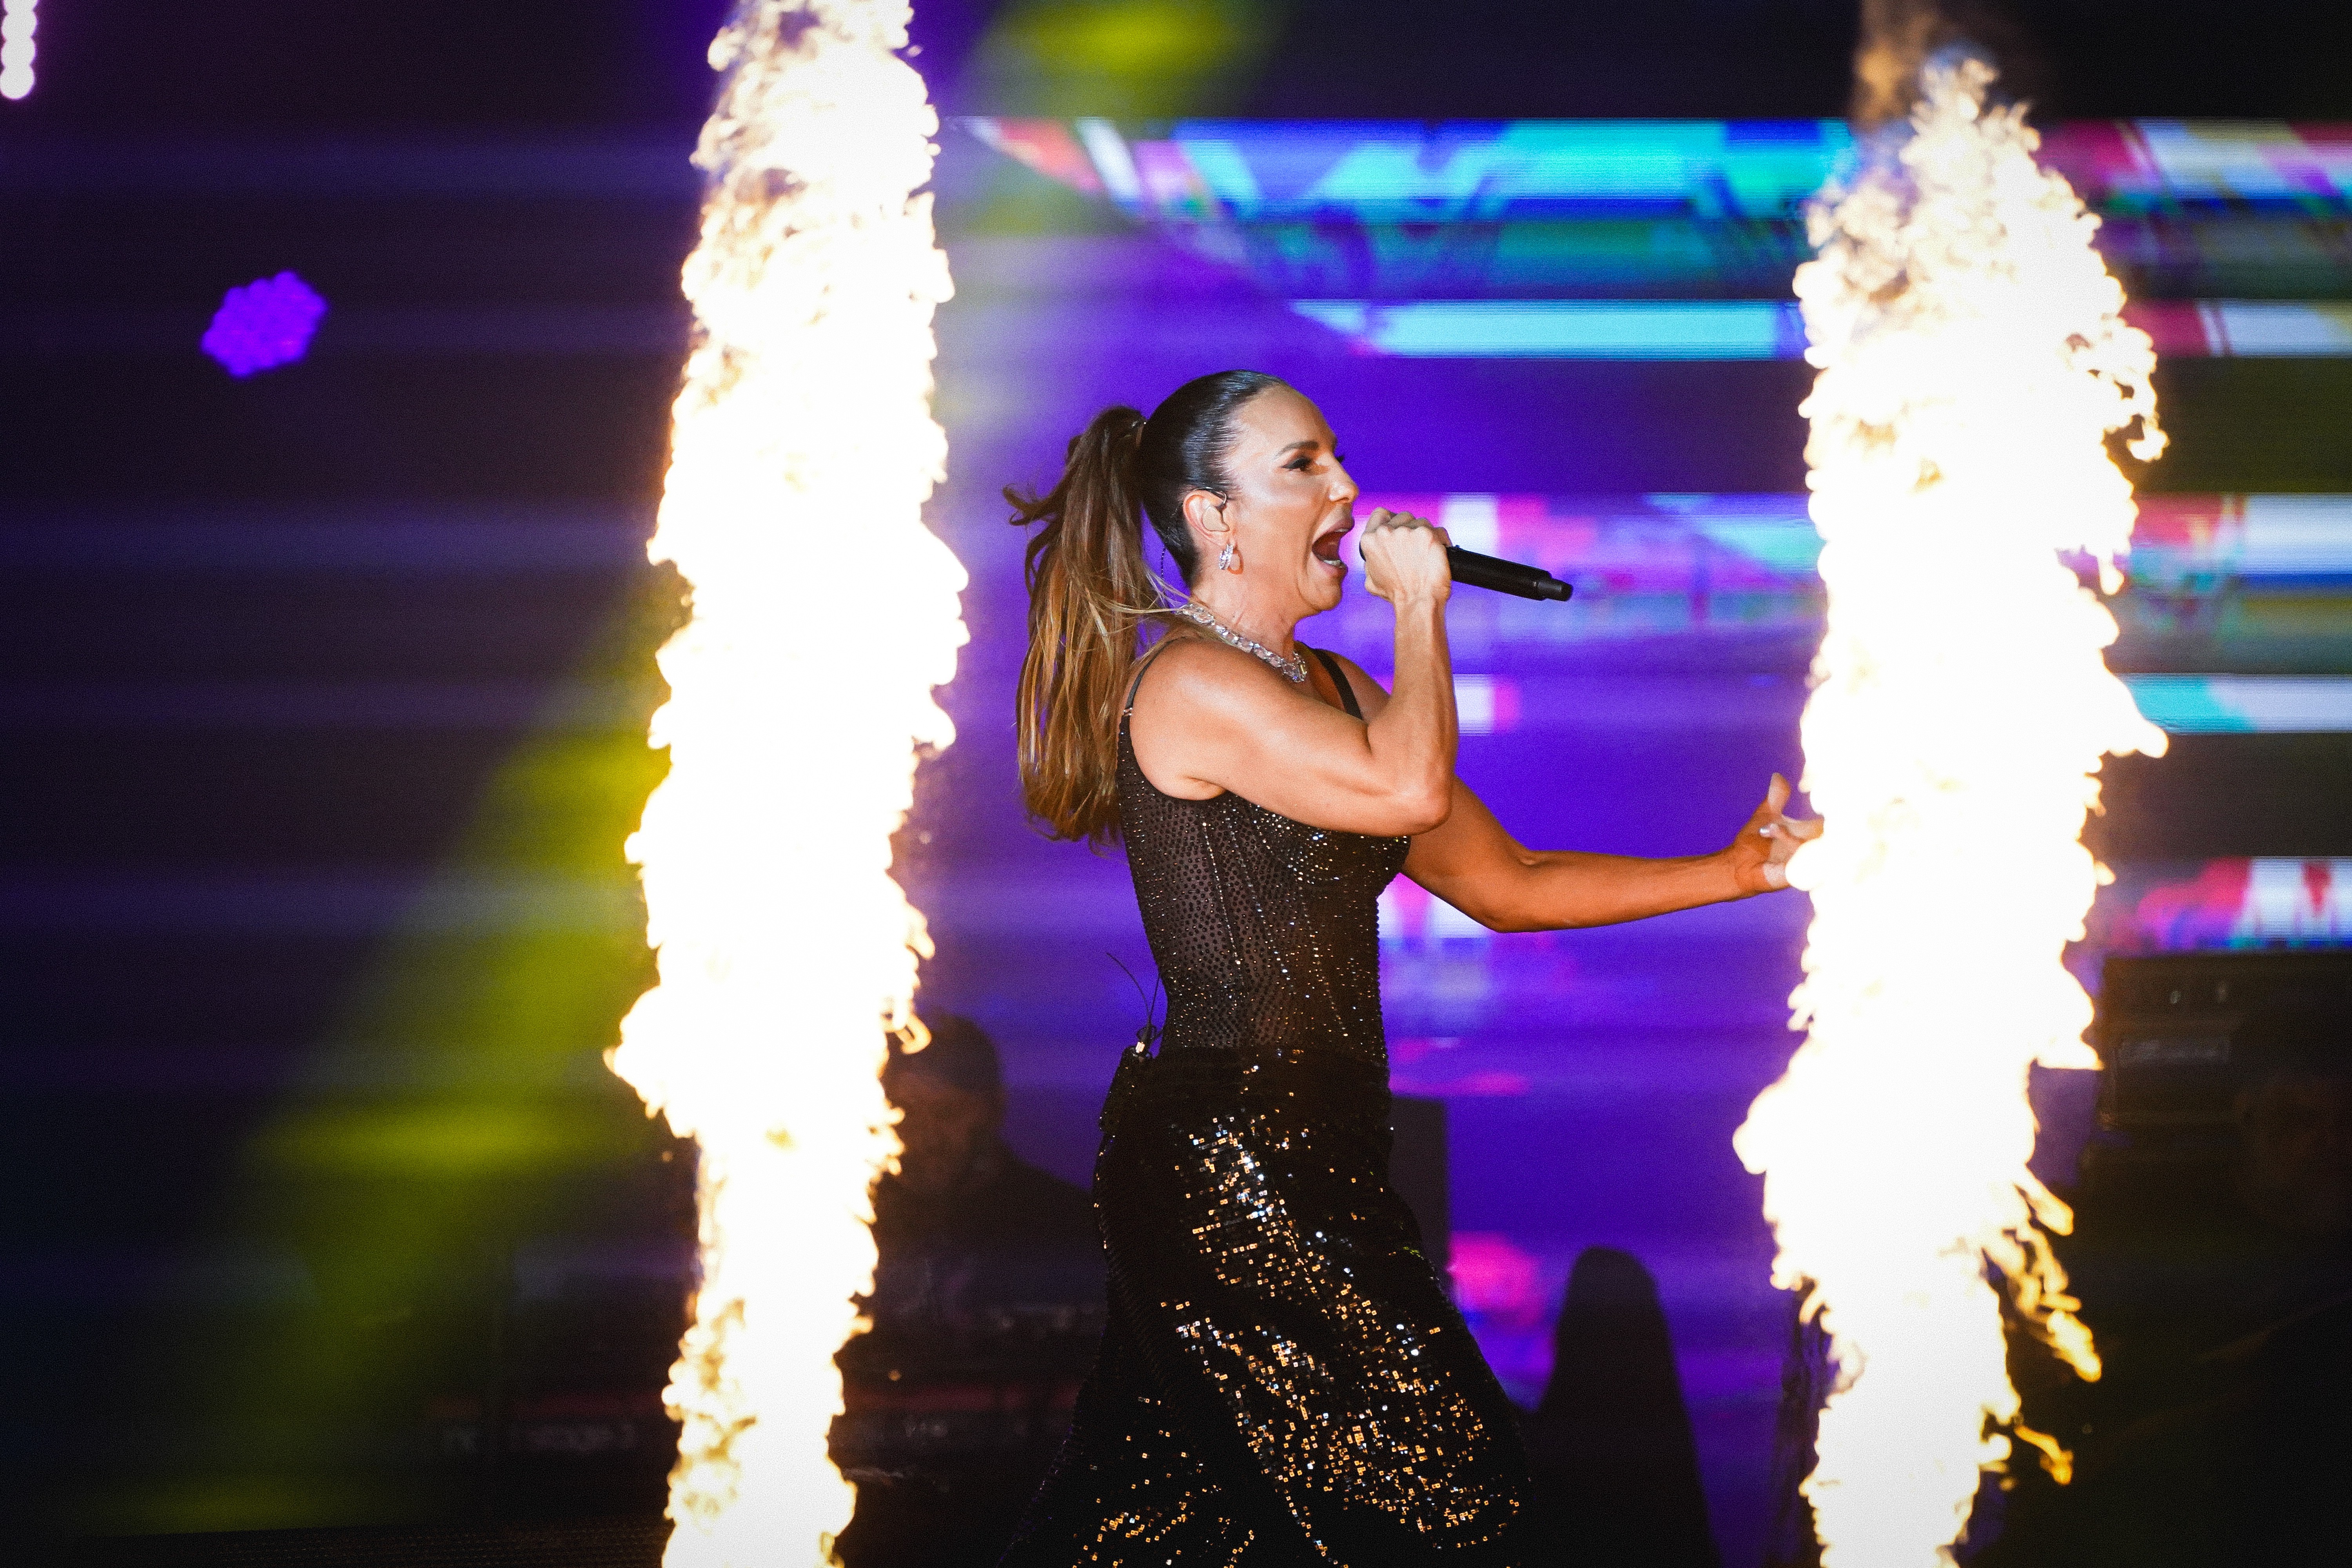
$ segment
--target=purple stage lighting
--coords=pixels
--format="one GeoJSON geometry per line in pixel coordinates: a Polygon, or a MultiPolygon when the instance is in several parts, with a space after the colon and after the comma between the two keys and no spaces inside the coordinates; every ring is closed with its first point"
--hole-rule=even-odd
{"type": "Polygon", "coordinates": [[[290,270],[228,291],[201,342],[204,351],[220,363],[233,376],[241,377],[302,359],[327,309],[327,301],[290,270]]]}

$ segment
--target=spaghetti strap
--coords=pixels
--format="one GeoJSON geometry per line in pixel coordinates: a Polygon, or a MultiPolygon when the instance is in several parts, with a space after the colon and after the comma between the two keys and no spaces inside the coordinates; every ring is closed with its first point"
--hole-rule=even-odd
{"type": "MultiPolygon", "coordinates": [[[[1360,721],[1364,716],[1349,679],[1336,658],[1327,651],[1299,644],[1304,651],[1313,654],[1330,678],[1347,713],[1360,721]]],[[[1124,700],[1120,715],[1122,721],[1131,717],[1140,681],[1150,665],[1168,645],[1169,639],[1163,636],[1139,660],[1124,700]]]]}
{"type": "Polygon", "coordinates": [[[1346,710],[1350,717],[1362,721],[1363,714],[1350,684],[1337,658],[1331,654],[1319,648],[1307,648],[1320,663],[1332,680],[1346,710]]]}
{"type": "Polygon", "coordinates": [[[1124,700],[1120,716],[1122,721],[1131,717],[1136,697],[1142,677],[1150,665],[1168,645],[1168,638],[1163,635],[1139,660],[1124,700]]]}

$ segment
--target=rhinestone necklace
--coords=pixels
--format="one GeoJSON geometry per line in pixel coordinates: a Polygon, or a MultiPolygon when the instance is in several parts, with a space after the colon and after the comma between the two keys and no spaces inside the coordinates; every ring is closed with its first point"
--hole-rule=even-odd
{"type": "Polygon", "coordinates": [[[1305,684],[1309,675],[1303,656],[1295,654],[1287,658],[1225,626],[1194,601],[1174,606],[1173,613],[1208,631],[1231,647],[1253,654],[1273,667],[1294,684],[1305,684]]]}

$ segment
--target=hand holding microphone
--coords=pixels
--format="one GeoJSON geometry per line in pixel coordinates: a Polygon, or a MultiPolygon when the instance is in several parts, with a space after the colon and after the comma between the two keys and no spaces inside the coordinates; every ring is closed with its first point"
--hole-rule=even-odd
{"type": "Polygon", "coordinates": [[[1442,603],[1449,596],[1451,581],[1445,533],[1424,520],[1382,509],[1372,511],[1357,545],[1370,592],[1399,605],[1426,598],[1442,603]]]}
{"type": "Polygon", "coordinates": [[[1509,562],[1453,545],[1444,531],[1423,521],[1382,509],[1373,511],[1358,549],[1366,565],[1368,584],[1375,595],[1394,600],[1402,587],[1408,598],[1427,564],[1421,542],[1424,538],[1442,545],[1452,582],[1537,600],[1567,601],[1573,586],[1534,566],[1509,562]]]}

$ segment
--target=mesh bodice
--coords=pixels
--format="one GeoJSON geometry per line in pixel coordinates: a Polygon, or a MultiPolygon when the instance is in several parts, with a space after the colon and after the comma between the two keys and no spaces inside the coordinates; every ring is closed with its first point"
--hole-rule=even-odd
{"type": "MultiPolygon", "coordinates": [[[[1376,896],[1402,868],[1410,841],[1316,829],[1230,794],[1195,802],[1162,795],[1140,773],[1123,719],[1118,738],[1121,821],[1146,930],[1171,1000],[1160,1051],[1125,1050],[1107,1100],[1094,1186],[1111,1284],[1105,1337],[1065,1445],[1000,1568],[1355,1565],[1359,1568],[1526,1568],[1527,1464],[1513,1410],[1432,1268],[1415,1219],[1388,1181],[1391,1104],[1379,1000],[1376,896]]],[[[1335,661],[1324,661],[1351,711],[1356,706],[1335,661]]]]}
{"type": "MultiPolygon", "coordinates": [[[[1411,841],[1311,827],[1229,793],[1201,801],[1170,796],[1150,784],[1136,760],[1123,713],[1118,741],[1120,815],[1127,852],[1149,943],[1170,998],[1165,1039],[1173,1049],[1208,1047],[1280,1055],[1329,1049],[1369,1062],[1385,1062],[1378,965],[1377,896],[1401,870],[1411,841]]],[[[1323,660],[1350,713],[1361,717],[1353,694],[1335,660],[1323,660]]],[[[1150,661],[1128,697],[1130,714],[1150,661]]]]}

